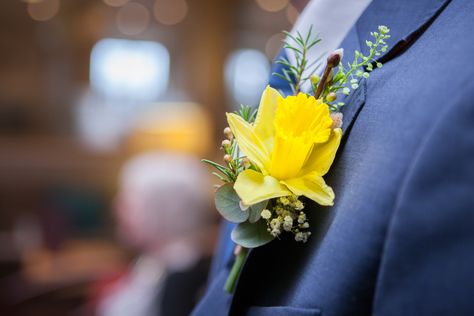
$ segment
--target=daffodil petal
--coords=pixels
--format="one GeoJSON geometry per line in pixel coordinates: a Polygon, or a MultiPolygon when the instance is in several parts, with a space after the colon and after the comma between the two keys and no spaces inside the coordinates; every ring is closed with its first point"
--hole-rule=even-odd
{"type": "Polygon", "coordinates": [[[308,158],[303,167],[302,174],[306,174],[312,172],[314,172],[320,176],[325,175],[329,170],[333,162],[341,140],[342,134],[342,130],[339,128],[333,131],[329,139],[326,143],[319,144],[315,144],[312,150],[311,154],[308,158]]]}
{"type": "Polygon", "coordinates": [[[275,114],[278,102],[278,98],[281,97],[280,93],[276,90],[268,86],[267,86],[262,95],[256,119],[254,125],[254,131],[260,138],[269,148],[267,149],[271,150],[272,140],[275,132],[274,127],[274,122],[275,114]]]}
{"type": "Polygon", "coordinates": [[[316,173],[312,172],[302,177],[292,179],[281,182],[287,186],[290,191],[297,195],[302,195],[307,197],[321,205],[326,206],[330,206],[334,204],[335,195],[331,187],[326,184],[323,178],[316,173]]]}
{"type": "Polygon", "coordinates": [[[253,126],[247,122],[241,117],[235,114],[231,113],[227,113],[227,119],[230,127],[234,135],[237,140],[240,150],[253,162],[264,172],[266,173],[267,167],[269,163],[270,156],[267,149],[262,141],[258,136],[253,130],[253,126]]]}
{"type": "Polygon", "coordinates": [[[265,176],[261,173],[250,169],[247,169],[239,174],[235,183],[234,188],[240,198],[245,205],[252,205],[268,199],[289,195],[292,193],[277,180],[270,176],[265,176]]]}

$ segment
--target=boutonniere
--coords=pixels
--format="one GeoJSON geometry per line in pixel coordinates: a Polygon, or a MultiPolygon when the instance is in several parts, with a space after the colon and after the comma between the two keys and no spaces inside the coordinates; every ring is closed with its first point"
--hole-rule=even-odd
{"type": "Polygon", "coordinates": [[[249,249],[263,246],[284,233],[293,234],[296,242],[306,242],[311,235],[310,226],[305,209],[304,197],[323,206],[334,205],[335,194],[331,187],[326,184],[323,176],[329,171],[339,146],[342,135],[342,114],[338,111],[345,104],[337,99],[342,95],[346,95],[359,87],[359,81],[363,78],[368,78],[374,67],[383,67],[377,59],[388,47],[385,41],[390,37],[388,28],[380,25],[377,32],[371,32],[372,40],[365,41],[370,51],[367,56],[355,50],[354,60],[344,65],[342,48],[328,55],[324,70],[319,77],[316,73],[320,65],[317,61],[309,62],[306,57],[309,50],[314,48],[320,39],[309,30],[306,36],[285,32],[287,39],[283,46],[294,53],[296,65],[283,58],[276,62],[283,65],[283,72],[275,75],[288,82],[294,94],[286,97],[269,86],[263,92],[258,110],[243,105],[237,113],[227,113],[228,126],[224,131],[225,138],[222,142],[224,164],[202,160],[217,170],[212,173],[224,183],[216,190],[215,199],[216,208],[225,219],[237,224],[230,236],[237,246],[235,251],[236,259],[225,286],[227,292],[232,293],[249,249]],[[301,88],[308,80],[313,88],[310,93],[301,93],[301,88]]]}

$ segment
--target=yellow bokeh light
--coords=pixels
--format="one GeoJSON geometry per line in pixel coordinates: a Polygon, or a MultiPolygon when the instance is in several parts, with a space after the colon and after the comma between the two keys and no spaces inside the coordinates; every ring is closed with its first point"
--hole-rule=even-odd
{"type": "Polygon", "coordinates": [[[290,0],[256,0],[257,3],[263,10],[271,12],[275,12],[279,11],[283,9],[288,5],[289,1],[290,0]]]}
{"type": "Polygon", "coordinates": [[[212,121],[201,105],[194,103],[157,103],[156,105],[138,117],[126,141],[126,146],[129,153],[134,154],[147,151],[160,150],[182,152],[202,156],[208,153],[212,144],[212,121]]]}
{"type": "Polygon", "coordinates": [[[126,4],[131,0],[103,0],[104,3],[110,6],[115,7],[116,7],[122,6],[126,4]]]}
{"type": "Polygon", "coordinates": [[[167,25],[174,25],[179,23],[184,20],[187,14],[188,10],[188,3],[184,0],[175,0],[171,1],[165,0],[156,0],[154,5],[153,12],[156,19],[160,23],[167,25]]]}
{"type": "Polygon", "coordinates": [[[292,24],[294,24],[296,21],[299,15],[299,11],[291,4],[289,4],[286,9],[286,14],[288,21],[292,24]]]}
{"type": "Polygon", "coordinates": [[[267,56],[271,60],[275,58],[279,50],[282,46],[282,42],[284,39],[284,35],[281,33],[276,33],[269,38],[265,46],[265,52],[267,56]]]}
{"type": "Polygon", "coordinates": [[[118,29],[125,35],[135,35],[140,33],[144,31],[147,27],[149,23],[150,18],[150,14],[147,8],[141,4],[137,3],[130,3],[121,7],[117,13],[116,21],[118,29]]]}
{"type": "Polygon", "coordinates": [[[29,2],[27,6],[27,11],[31,18],[37,21],[47,21],[51,19],[59,12],[60,4],[59,0],[44,0],[42,1],[29,2]]]}

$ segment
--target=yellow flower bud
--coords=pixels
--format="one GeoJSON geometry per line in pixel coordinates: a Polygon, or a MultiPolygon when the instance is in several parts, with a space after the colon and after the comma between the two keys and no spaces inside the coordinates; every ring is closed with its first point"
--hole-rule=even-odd
{"type": "Polygon", "coordinates": [[[317,75],[312,75],[310,78],[310,80],[313,85],[317,85],[320,80],[320,77],[317,75]]]}

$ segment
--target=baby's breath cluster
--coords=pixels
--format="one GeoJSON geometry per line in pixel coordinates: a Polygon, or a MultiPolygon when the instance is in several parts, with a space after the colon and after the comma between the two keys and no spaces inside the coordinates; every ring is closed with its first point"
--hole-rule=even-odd
{"type": "Polygon", "coordinates": [[[297,196],[293,195],[290,196],[277,198],[271,210],[265,208],[261,213],[262,218],[266,220],[268,228],[267,229],[273,237],[277,237],[284,231],[293,233],[295,236],[295,240],[299,242],[306,242],[311,234],[308,230],[309,226],[304,209],[304,204],[297,196]]]}

